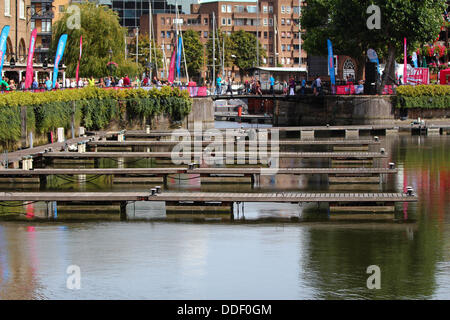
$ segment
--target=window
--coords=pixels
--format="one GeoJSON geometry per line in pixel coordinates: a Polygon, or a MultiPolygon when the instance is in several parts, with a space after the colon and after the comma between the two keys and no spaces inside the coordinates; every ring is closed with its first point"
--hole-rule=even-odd
{"type": "Polygon", "coordinates": [[[170,25],[170,18],[167,18],[166,20],[166,24],[169,25],[170,25]]]}
{"type": "Polygon", "coordinates": [[[230,18],[228,18],[228,25],[232,25],[232,19],[230,18]]]}
{"type": "Polygon", "coordinates": [[[291,20],[290,19],[286,19],[286,25],[289,25],[287,26],[291,25],[291,20]]]}
{"type": "Polygon", "coordinates": [[[9,16],[11,15],[10,8],[10,0],[5,0],[5,4],[4,13],[5,16],[9,16]]]}
{"type": "Polygon", "coordinates": [[[285,25],[285,20],[283,17],[281,20],[281,25],[285,25]]]}
{"type": "Polygon", "coordinates": [[[226,13],[226,8],[227,6],[226,5],[222,5],[221,10],[222,13],[226,13]]]}
{"type": "Polygon", "coordinates": [[[286,64],[290,64],[290,58],[286,58],[286,64]]]}
{"type": "Polygon", "coordinates": [[[267,45],[265,43],[263,46],[264,50],[267,50],[267,45]]]}
{"type": "Polygon", "coordinates": [[[291,7],[290,6],[286,6],[286,12],[288,15],[291,11],[291,7]]]}
{"type": "Polygon", "coordinates": [[[263,12],[266,13],[268,12],[268,7],[267,6],[263,6],[263,12]]]}
{"type": "Polygon", "coordinates": [[[205,37],[203,38],[208,38],[208,31],[204,31],[203,36],[205,37]]]}
{"type": "Polygon", "coordinates": [[[269,39],[272,39],[273,37],[273,32],[270,31],[269,34],[269,39]]]}
{"type": "Polygon", "coordinates": [[[281,58],[281,64],[284,65],[285,63],[285,58],[281,58]]]}
{"type": "Polygon", "coordinates": [[[234,25],[237,26],[243,26],[245,23],[245,19],[235,19],[234,21],[234,25]]]}
{"type": "Polygon", "coordinates": [[[291,46],[289,43],[286,47],[287,51],[291,51],[291,46]]]}
{"type": "Polygon", "coordinates": [[[300,13],[299,7],[293,7],[293,13],[298,14],[300,13]]]}
{"type": "Polygon", "coordinates": [[[238,13],[243,13],[244,11],[244,6],[240,5],[236,5],[235,8],[235,12],[238,13]]]}
{"type": "MultiPolygon", "coordinates": [[[[343,68],[343,78],[346,79],[349,77],[347,76],[352,76],[354,79],[355,75],[355,67],[351,59],[347,59],[344,63],[343,68]]],[[[336,64],[335,65],[336,67],[336,64]]]]}
{"type": "Polygon", "coordinates": [[[263,25],[266,26],[267,26],[268,22],[268,20],[269,19],[265,18],[263,20],[263,25]]]}
{"type": "Polygon", "coordinates": [[[281,46],[281,50],[283,51],[287,51],[285,50],[285,46],[283,43],[281,46]]]}
{"type": "Polygon", "coordinates": [[[35,28],[35,22],[36,21],[32,20],[30,22],[30,31],[33,31],[35,28]]]}
{"type": "Polygon", "coordinates": [[[256,13],[257,9],[257,7],[255,6],[247,6],[247,12],[250,13],[256,13]]]}
{"type": "Polygon", "coordinates": [[[273,26],[273,18],[269,18],[269,26],[273,26]]]}
{"type": "Polygon", "coordinates": [[[226,25],[226,18],[222,18],[222,25],[226,25]]]}
{"type": "Polygon", "coordinates": [[[208,19],[206,18],[204,18],[204,25],[208,25],[208,19]]]}
{"type": "Polygon", "coordinates": [[[273,6],[269,6],[269,13],[273,13],[273,6]]]}
{"type": "Polygon", "coordinates": [[[42,32],[51,32],[51,20],[42,20],[42,32]]]}
{"type": "Polygon", "coordinates": [[[172,32],[168,31],[166,33],[167,38],[171,38],[171,33],[172,32]]]}
{"type": "Polygon", "coordinates": [[[281,13],[285,13],[285,6],[281,6],[281,13]]]}
{"type": "Polygon", "coordinates": [[[287,32],[286,34],[287,38],[291,38],[291,32],[287,32]]]}
{"type": "Polygon", "coordinates": [[[282,32],[281,35],[282,38],[285,38],[286,37],[286,33],[284,32],[282,32]]]}
{"type": "Polygon", "coordinates": [[[64,5],[60,5],[59,8],[59,12],[62,13],[65,11],[65,6],[64,5]]]}
{"type": "Polygon", "coordinates": [[[264,39],[267,39],[268,37],[268,33],[266,32],[264,32],[264,39]]]}
{"type": "Polygon", "coordinates": [[[170,44],[166,45],[166,50],[170,50],[171,48],[170,44]]]}
{"type": "Polygon", "coordinates": [[[165,18],[161,18],[161,25],[164,25],[165,23],[165,18]]]}
{"type": "Polygon", "coordinates": [[[230,5],[227,6],[227,11],[228,13],[232,13],[232,6],[230,5]]]}
{"type": "Polygon", "coordinates": [[[165,38],[165,32],[163,31],[161,31],[161,38],[165,38]]]}
{"type": "Polygon", "coordinates": [[[25,19],[25,5],[24,0],[20,0],[19,7],[19,18],[21,19],[25,19]]]}

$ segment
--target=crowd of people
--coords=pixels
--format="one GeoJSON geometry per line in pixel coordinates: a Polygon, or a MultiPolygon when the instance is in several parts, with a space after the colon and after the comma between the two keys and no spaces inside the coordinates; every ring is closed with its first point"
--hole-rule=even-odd
{"type": "MultiPolygon", "coordinates": [[[[96,78],[92,77],[86,78],[79,78],[79,80],[67,78],[63,81],[55,81],[55,86],[53,89],[53,83],[48,76],[44,80],[39,82],[35,77],[29,89],[27,90],[47,90],[69,88],[98,87],[102,88],[113,87],[126,87],[135,88],[149,86],[157,86],[172,85],[166,80],[160,80],[155,76],[151,80],[147,75],[141,79],[137,76],[132,80],[127,74],[123,77],[108,77],[96,78]]],[[[3,92],[8,91],[25,90],[25,78],[23,78],[17,85],[14,80],[3,77],[0,81],[0,90],[3,92]]]]}
{"type": "MultiPolygon", "coordinates": [[[[275,85],[280,85],[283,95],[294,95],[297,93],[296,89],[299,84],[300,86],[299,94],[303,95],[306,94],[307,84],[305,77],[298,81],[296,81],[292,76],[287,80],[277,81],[272,74],[267,81],[269,94],[275,95],[275,85]]],[[[241,89],[237,89],[238,93],[259,95],[263,94],[261,81],[253,77],[249,80],[245,80],[244,83],[238,83],[239,86],[244,87],[241,89]]],[[[222,79],[221,74],[218,74],[216,81],[215,95],[227,94],[229,93],[233,96],[233,91],[232,87],[235,83],[234,78],[228,77],[226,79],[222,79]]],[[[311,87],[313,94],[318,95],[323,94],[321,77],[317,75],[312,83],[311,87]]]]}
{"type": "MultiPolygon", "coordinates": [[[[133,88],[155,86],[169,86],[174,85],[165,80],[161,80],[154,76],[150,80],[150,76],[144,75],[141,80],[138,76],[131,78],[126,75],[122,77],[109,77],[96,78],[92,77],[75,79],[71,78],[66,78],[62,81],[56,81],[53,89],[53,83],[48,76],[38,82],[38,79],[34,78],[30,88],[27,90],[47,90],[71,88],[96,87],[102,88],[117,87],[133,88]]],[[[219,73],[215,82],[216,85],[214,94],[218,95],[225,94],[229,94],[233,95],[233,91],[238,91],[238,93],[259,95],[263,95],[263,90],[261,80],[255,78],[254,76],[240,83],[236,83],[234,78],[230,77],[222,78],[219,73]],[[232,90],[235,84],[238,84],[238,89],[232,90]]],[[[291,76],[286,80],[277,81],[271,74],[267,82],[268,94],[275,94],[275,86],[277,85],[284,95],[294,95],[298,94],[305,95],[308,87],[305,77],[297,81],[291,76]],[[296,89],[300,84],[300,90],[296,89]]],[[[7,91],[25,90],[25,81],[24,77],[17,85],[14,80],[3,77],[0,81],[0,90],[3,92],[7,91]]],[[[322,94],[322,81],[318,74],[310,87],[313,94],[318,95],[322,94]]],[[[194,81],[185,85],[187,86],[196,85],[194,81]]],[[[347,83],[352,83],[352,79],[348,79],[347,83]]],[[[202,85],[207,86],[206,80],[202,85]]]]}

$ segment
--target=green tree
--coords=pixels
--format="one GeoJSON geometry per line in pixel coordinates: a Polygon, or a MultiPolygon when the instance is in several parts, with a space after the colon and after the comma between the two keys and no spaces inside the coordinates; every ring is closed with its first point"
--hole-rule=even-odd
{"type": "MultiPolygon", "coordinates": [[[[307,30],[303,46],[309,54],[327,55],[327,39],[332,40],[334,53],[341,55],[347,55],[355,59],[358,64],[358,79],[362,79],[367,49],[374,48],[382,57],[386,57],[386,74],[393,74],[395,66],[394,62],[396,57],[400,57],[401,47],[405,36],[408,40],[412,52],[415,44],[431,41],[436,38],[441,26],[444,0],[424,0],[420,1],[400,0],[308,0],[302,14],[301,23],[303,28],[307,30]],[[372,14],[368,14],[367,10],[370,5],[377,5],[380,9],[381,29],[368,29],[367,22],[372,14]]],[[[380,88],[384,87],[385,80],[380,88]]]]}
{"type": "MultiPolygon", "coordinates": [[[[251,68],[256,66],[257,62],[256,37],[252,34],[242,30],[232,33],[231,38],[233,49],[232,51],[234,56],[233,59],[234,63],[239,69],[241,80],[243,77],[245,72],[251,68]]],[[[260,62],[263,57],[268,57],[265,51],[258,40],[260,62]]]]}
{"type": "MultiPolygon", "coordinates": [[[[190,77],[198,76],[204,64],[204,47],[200,40],[199,34],[193,30],[188,30],[183,33],[183,43],[188,72],[190,77]]],[[[184,64],[183,67],[184,70],[184,64]]]]}
{"type": "Polygon", "coordinates": [[[124,53],[124,40],[126,33],[126,29],[120,26],[118,16],[115,12],[105,6],[98,6],[92,3],[86,2],[78,5],[80,10],[80,28],[72,28],[75,12],[67,12],[53,25],[53,36],[51,48],[51,58],[56,51],[59,38],[64,33],[68,34],[68,38],[64,54],[64,63],[67,67],[67,75],[74,78],[79,55],[79,40],[81,35],[83,38],[83,50],[80,65],[80,76],[85,77],[91,76],[98,77],[106,76],[110,73],[106,65],[110,60],[110,50],[112,51],[111,60],[118,64],[117,75],[122,75],[121,70],[126,69],[129,75],[138,75],[141,70],[138,66],[130,61],[125,60],[124,53]]]}

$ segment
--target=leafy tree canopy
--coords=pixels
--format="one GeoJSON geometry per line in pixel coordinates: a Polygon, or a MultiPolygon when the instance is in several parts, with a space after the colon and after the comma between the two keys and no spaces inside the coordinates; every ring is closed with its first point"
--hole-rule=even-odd
{"type": "Polygon", "coordinates": [[[79,40],[81,35],[83,38],[83,50],[80,65],[80,77],[86,77],[92,76],[97,77],[107,76],[109,73],[107,65],[110,59],[110,49],[112,52],[112,60],[118,64],[117,75],[121,75],[124,69],[130,76],[140,74],[140,68],[130,61],[126,61],[124,55],[125,45],[124,40],[126,33],[126,29],[120,26],[117,14],[106,6],[98,6],[93,3],[85,2],[78,5],[80,16],[79,20],[80,28],[73,28],[76,12],[67,12],[53,25],[53,36],[51,50],[53,56],[56,51],[59,38],[64,33],[68,34],[68,38],[64,54],[64,62],[67,67],[67,73],[69,77],[74,77],[79,55],[79,40]]]}
{"type": "Polygon", "coordinates": [[[307,0],[307,5],[303,11],[301,20],[302,28],[307,30],[304,40],[304,47],[309,54],[326,55],[327,51],[326,39],[330,39],[333,43],[334,54],[347,55],[358,61],[359,71],[358,78],[361,78],[367,50],[372,47],[382,56],[386,57],[387,62],[386,71],[389,75],[393,72],[395,58],[401,56],[403,39],[407,38],[411,51],[415,48],[417,44],[432,41],[438,36],[442,22],[442,16],[445,6],[445,0],[422,0],[418,1],[404,0],[307,0]],[[367,13],[367,9],[371,4],[380,7],[381,28],[370,30],[367,26],[367,21],[373,13],[367,13]]]}

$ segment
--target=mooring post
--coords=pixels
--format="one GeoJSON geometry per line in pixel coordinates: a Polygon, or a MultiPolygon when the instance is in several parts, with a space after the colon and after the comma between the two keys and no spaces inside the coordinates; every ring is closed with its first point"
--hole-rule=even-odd
{"type": "Polygon", "coordinates": [[[127,220],[127,216],[126,211],[127,202],[120,202],[120,221],[125,221],[127,220]]]}
{"type": "Polygon", "coordinates": [[[29,148],[33,148],[33,134],[31,131],[29,134],[29,148]]]}

